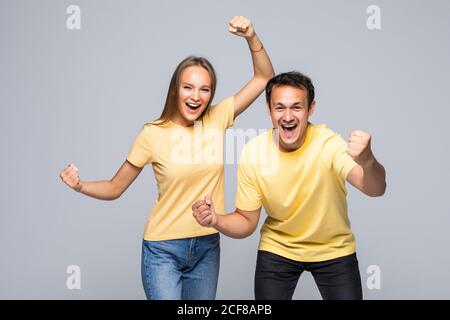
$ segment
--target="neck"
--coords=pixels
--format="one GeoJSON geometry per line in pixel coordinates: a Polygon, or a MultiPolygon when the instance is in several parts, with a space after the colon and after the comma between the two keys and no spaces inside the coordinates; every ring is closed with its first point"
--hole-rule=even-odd
{"type": "Polygon", "coordinates": [[[184,118],[177,115],[173,115],[169,117],[170,120],[175,123],[179,125],[184,127],[188,127],[194,125],[194,123],[193,121],[189,121],[184,118]]]}

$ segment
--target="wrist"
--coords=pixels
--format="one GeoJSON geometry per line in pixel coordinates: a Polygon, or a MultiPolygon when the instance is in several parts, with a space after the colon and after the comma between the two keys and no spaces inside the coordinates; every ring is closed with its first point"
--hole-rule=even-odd
{"type": "Polygon", "coordinates": [[[221,230],[220,229],[222,224],[222,220],[223,216],[220,214],[215,213],[215,217],[214,222],[211,226],[212,227],[219,231],[220,232],[221,230]]]}
{"type": "Polygon", "coordinates": [[[77,192],[82,193],[82,182],[80,181],[73,189],[77,192]]]}
{"type": "Polygon", "coordinates": [[[252,53],[256,53],[262,51],[264,48],[263,44],[261,43],[260,42],[259,47],[256,48],[256,49],[250,45],[249,44],[249,48],[252,53]]]}
{"type": "Polygon", "coordinates": [[[252,52],[257,52],[262,50],[263,45],[259,38],[258,38],[256,34],[253,35],[253,36],[246,38],[249,48],[252,52]]]}
{"type": "Polygon", "coordinates": [[[210,227],[215,228],[217,228],[219,223],[219,214],[218,216],[215,212],[214,216],[215,215],[213,220],[211,224],[210,223],[210,227]]]}
{"type": "Polygon", "coordinates": [[[363,169],[368,169],[374,167],[374,166],[376,162],[376,160],[374,156],[372,154],[372,156],[362,163],[360,164],[363,169]]]}
{"type": "Polygon", "coordinates": [[[254,32],[254,33],[244,38],[249,42],[259,41],[258,40],[258,38],[256,32],[254,32]]]}

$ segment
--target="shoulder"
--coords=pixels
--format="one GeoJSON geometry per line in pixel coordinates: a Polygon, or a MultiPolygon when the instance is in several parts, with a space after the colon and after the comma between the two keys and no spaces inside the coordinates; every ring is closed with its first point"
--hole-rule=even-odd
{"type": "Polygon", "coordinates": [[[234,96],[231,96],[222,100],[218,103],[213,105],[211,105],[211,109],[229,106],[234,106],[234,96]]]}
{"type": "Polygon", "coordinates": [[[326,147],[345,144],[345,142],[341,135],[327,127],[326,124],[310,124],[314,143],[326,147]]]}
{"type": "Polygon", "coordinates": [[[149,143],[157,137],[160,136],[160,131],[161,129],[159,125],[155,125],[154,123],[146,123],[141,129],[138,134],[137,139],[139,139],[145,141],[149,143]]]}
{"type": "Polygon", "coordinates": [[[150,137],[153,133],[156,129],[157,131],[158,126],[153,124],[154,123],[145,123],[141,130],[141,134],[145,136],[150,137]]]}
{"type": "Polygon", "coordinates": [[[224,99],[219,102],[220,103],[213,104],[210,106],[204,115],[204,118],[208,118],[213,117],[218,114],[225,113],[229,112],[229,110],[234,110],[234,96],[230,96],[230,97],[224,99]]]}
{"type": "Polygon", "coordinates": [[[347,149],[347,143],[340,134],[326,127],[326,125],[316,125],[314,128],[314,141],[315,149],[318,153],[318,155],[327,165],[331,165],[331,164],[338,155],[344,154],[347,149]]]}
{"type": "Polygon", "coordinates": [[[247,150],[255,146],[263,147],[267,146],[270,142],[272,135],[271,129],[268,130],[252,138],[244,145],[244,149],[247,150]]]}
{"type": "Polygon", "coordinates": [[[314,139],[321,141],[325,141],[335,136],[336,134],[335,132],[328,128],[326,124],[312,124],[311,122],[310,126],[312,133],[314,139]]]}
{"type": "Polygon", "coordinates": [[[160,132],[171,128],[172,127],[170,123],[171,122],[163,122],[159,120],[156,120],[156,121],[145,123],[142,129],[142,132],[148,135],[158,134],[160,132]]]}
{"type": "Polygon", "coordinates": [[[252,155],[258,155],[260,156],[263,152],[261,151],[266,151],[270,148],[271,144],[272,134],[272,130],[268,130],[252,138],[246,143],[242,149],[241,158],[246,159],[250,157],[252,155]]]}

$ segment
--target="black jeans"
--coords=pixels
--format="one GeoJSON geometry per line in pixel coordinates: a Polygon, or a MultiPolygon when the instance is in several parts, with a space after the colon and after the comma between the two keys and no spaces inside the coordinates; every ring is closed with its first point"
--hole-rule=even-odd
{"type": "Polygon", "coordinates": [[[265,251],[258,251],[256,270],[255,273],[255,300],[291,300],[299,278],[303,271],[310,271],[313,276],[321,295],[324,300],[362,300],[362,291],[361,280],[356,253],[346,256],[330,260],[318,262],[300,262],[293,260],[265,251]]]}

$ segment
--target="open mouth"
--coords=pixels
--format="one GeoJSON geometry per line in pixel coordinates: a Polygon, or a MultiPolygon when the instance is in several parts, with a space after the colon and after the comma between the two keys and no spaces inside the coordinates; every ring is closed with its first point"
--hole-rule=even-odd
{"type": "Polygon", "coordinates": [[[282,124],[281,127],[282,130],[284,135],[286,138],[290,138],[294,137],[296,130],[296,128],[299,126],[296,124],[282,124]]]}
{"type": "Polygon", "coordinates": [[[201,104],[187,103],[185,103],[185,104],[187,108],[190,112],[196,112],[201,106],[201,104]]]}

